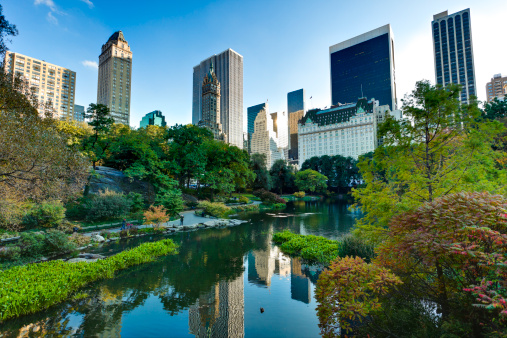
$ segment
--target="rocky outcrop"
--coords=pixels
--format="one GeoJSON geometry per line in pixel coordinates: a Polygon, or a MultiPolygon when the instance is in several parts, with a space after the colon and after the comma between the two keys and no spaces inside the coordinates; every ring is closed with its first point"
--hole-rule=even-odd
{"type": "Polygon", "coordinates": [[[100,166],[96,166],[95,175],[91,178],[89,188],[89,193],[95,194],[106,189],[126,194],[133,192],[142,194],[148,203],[153,203],[155,199],[155,191],[153,186],[151,183],[132,178],[126,177],[122,171],[108,167],[100,166]]]}

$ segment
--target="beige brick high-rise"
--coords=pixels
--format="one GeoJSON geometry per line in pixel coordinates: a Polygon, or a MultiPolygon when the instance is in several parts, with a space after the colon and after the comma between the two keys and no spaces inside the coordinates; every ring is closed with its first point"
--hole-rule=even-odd
{"type": "Polygon", "coordinates": [[[38,110],[41,115],[44,113],[44,105],[52,104],[54,117],[64,120],[73,120],[74,116],[75,89],[76,81],[76,72],[63,67],[52,64],[48,62],[17,53],[7,51],[5,59],[4,68],[5,72],[12,74],[12,76],[19,76],[25,79],[33,90],[39,99],[40,105],[38,110]]]}
{"type": "Polygon", "coordinates": [[[122,31],[116,31],[102,47],[102,52],[99,58],[98,85],[97,96],[97,103],[107,105],[115,122],[129,125],[130,119],[130,100],[131,88],[132,54],[129,44],[125,39],[122,31]]]}
{"type": "Polygon", "coordinates": [[[507,95],[507,76],[502,77],[502,75],[500,74],[495,74],[491,80],[491,81],[486,84],[487,101],[489,102],[493,100],[495,97],[498,98],[502,98],[507,95]]]}

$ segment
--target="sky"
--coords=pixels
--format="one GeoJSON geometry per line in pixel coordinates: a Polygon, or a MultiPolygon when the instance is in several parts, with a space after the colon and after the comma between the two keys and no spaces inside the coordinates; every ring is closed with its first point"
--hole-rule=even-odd
{"type": "Polygon", "coordinates": [[[270,112],[287,111],[287,93],[302,88],[306,90],[307,108],[323,108],[330,104],[329,46],[333,45],[389,23],[392,28],[395,41],[395,62],[398,99],[412,91],[417,80],[426,79],[435,82],[431,26],[433,15],[446,10],[451,14],[470,7],[476,80],[479,100],[484,101],[486,97],[485,84],[497,73],[507,74],[507,50],[505,21],[507,14],[507,0],[437,0],[415,1],[386,0],[382,1],[364,0],[351,1],[339,0],[293,0],[289,1],[267,0],[174,1],[170,0],[2,0],[3,13],[8,20],[17,26],[19,33],[8,46],[10,50],[68,68],[77,73],[75,104],[87,106],[96,101],[98,72],[97,65],[101,47],[115,31],[122,30],[133,52],[131,108],[131,126],[138,127],[142,116],[154,110],[162,110],[168,125],[191,123],[193,67],[210,56],[231,48],[244,57],[244,97],[243,118],[245,131],[247,107],[268,101],[270,112]]]}

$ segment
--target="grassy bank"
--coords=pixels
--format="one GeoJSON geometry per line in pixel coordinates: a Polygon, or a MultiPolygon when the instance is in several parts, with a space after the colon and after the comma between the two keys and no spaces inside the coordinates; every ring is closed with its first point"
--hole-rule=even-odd
{"type": "Polygon", "coordinates": [[[321,236],[295,234],[286,230],[282,232],[274,234],[273,239],[275,243],[280,244],[280,249],[285,253],[295,256],[299,256],[310,261],[318,262],[327,265],[333,260],[338,257],[352,256],[350,257],[358,256],[364,258],[368,263],[374,256],[374,248],[357,238],[347,234],[338,240],[331,240],[321,236]]]}
{"type": "Polygon", "coordinates": [[[114,277],[116,271],[122,270],[132,266],[154,261],[159,256],[176,253],[176,246],[169,238],[151,243],[146,243],[108,258],[89,263],[85,262],[71,263],[60,261],[53,261],[16,267],[0,272],[0,321],[7,319],[40,311],[65,300],[72,294],[84,286],[97,280],[114,277]]]}

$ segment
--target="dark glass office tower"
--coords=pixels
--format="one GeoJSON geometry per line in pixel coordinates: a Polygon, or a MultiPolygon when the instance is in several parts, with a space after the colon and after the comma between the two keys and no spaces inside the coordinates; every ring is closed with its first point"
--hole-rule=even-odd
{"type": "Polygon", "coordinates": [[[269,110],[268,109],[268,105],[267,103],[264,103],[253,106],[247,108],[247,122],[248,144],[248,151],[250,154],[251,146],[251,138],[254,132],[254,123],[257,116],[259,112],[263,109],[269,110]]]}
{"type": "Polygon", "coordinates": [[[288,114],[302,110],[305,111],[305,91],[304,89],[301,89],[287,93],[287,100],[288,114]]]}
{"type": "Polygon", "coordinates": [[[394,53],[394,40],[391,28],[389,24],[335,45],[329,47],[330,55],[331,105],[357,102],[359,98],[365,97],[378,99],[381,105],[388,105],[392,111],[397,108],[394,53]]]}
{"type": "Polygon", "coordinates": [[[432,23],[432,31],[435,61],[435,71],[436,83],[445,86],[450,83],[460,84],[463,86],[460,98],[462,103],[468,103],[471,95],[477,96],[476,89],[471,29],[470,14],[470,9],[466,9],[459,12],[449,15],[447,11],[434,15],[432,23]]]}

